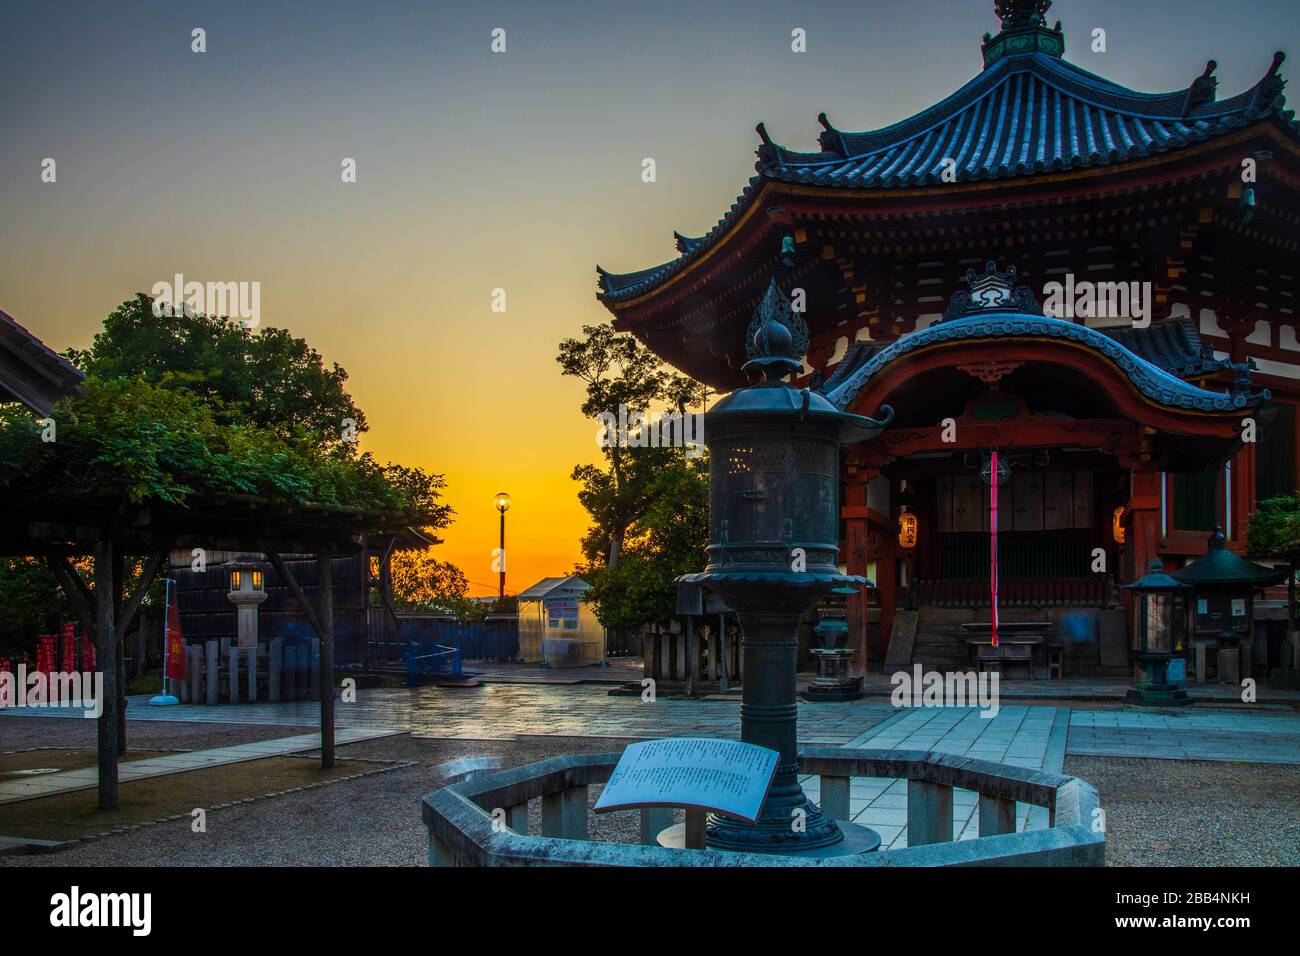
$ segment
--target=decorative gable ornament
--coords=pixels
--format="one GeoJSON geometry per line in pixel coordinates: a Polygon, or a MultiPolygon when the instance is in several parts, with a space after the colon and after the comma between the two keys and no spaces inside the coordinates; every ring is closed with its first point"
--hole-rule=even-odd
{"type": "Polygon", "coordinates": [[[977,274],[973,268],[968,270],[965,279],[968,288],[954,292],[942,321],[948,321],[981,313],[1009,312],[1042,316],[1043,312],[1031,289],[1025,285],[1016,285],[1016,267],[1010,264],[1005,272],[998,271],[995,262],[989,260],[984,274],[977,274]]]}

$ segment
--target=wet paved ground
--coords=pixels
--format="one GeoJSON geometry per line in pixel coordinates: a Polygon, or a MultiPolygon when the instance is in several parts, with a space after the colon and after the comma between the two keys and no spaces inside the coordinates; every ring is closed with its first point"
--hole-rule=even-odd
{"type": "MultiPolygon", "coordinates": [[[[885,700],[871,699],[849,703],[799,703],[800,740],[812,744],[934,749],[1043,767],[1044,737],[1064,714],[1068,724],[1068,753],[1128,757],[1154,757],[1300,764],[1300,715],[1290,710],[1199,706],[1155,711],[1136,707],[1095,710],[1004,703],[998,716],[990,721],[972,709],[931,707],[897,710],[885,700]]],[[[436,737],[505,738],[522,735],[646,738],[688,735],[738,736],[739,701],[732,699],[642,701],[639,697],[608,696],[605,688],[593,685],[486,684],[470,688],[389,688],[361,690],[355,703],[338,702],[336,712],[339,727],[393,728],[436,737]]],[[[132,698],[127,712],[132,719],[175,720],[312,727],[318,722],[319,704],[308,701],[275,704],[149,707],[146,697],[132,698]]],[[[9,712],[15,715],[69,716],[68,708],[9,712]]]]}
{"type": "MultiPolygon", "coordinates": [[[[936,707],[896,709],[881,697],[851,703],[799,705],[800,741],[808,744],[930,750],[1060,772],[1066,754],[1300,764],[1300,716],[1289,710],[1249,710],[1203,705],[1179,710],[1149,710],[1136,707],[1092,710],[1004,702],[996,716],[986,717],[976,708],[936,707]]],[[[337,703],[337,726],[359,730],[396,729],[433,737],[472,739],[514,737],[524,735],[629,738],[712,735],[739,736],[739,700],[727,699],[642,701],[639,697],[608,696],[608,688],[590,684],[487,684],[471,688],[384,688],[359,691],[356,703],[337,703]]],[[[127,712],[132,719],[311,727],[319,721],[319,706],[311,702],[247,705],[149,707],[146,697],[132,698],[127,712]]],[[[854,821],[879,831],[886,848],[906,847],[906,781],[862,778],[851,783],[850,808],[854,821]]],[[[954,837],[967,840],[977,836],[976,794],[954,791],[954,837]]],[[[1020,805],[1018,829],[1035,829],[1048,825],[1045,809],[1020,805]]],[[[10,711],[10,717],[69,716],[68,709],[10,711]]],[[[818,799],[818,779],[803,780],[810,797],[818,799]]]]}

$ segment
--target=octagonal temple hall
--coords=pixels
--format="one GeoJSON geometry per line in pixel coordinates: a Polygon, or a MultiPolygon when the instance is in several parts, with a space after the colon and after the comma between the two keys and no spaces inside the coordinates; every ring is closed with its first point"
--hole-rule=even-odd
{"type": "MultiPolygon", "coordinates": [[[[823,113],[815,148],[804,152],[778,144],[760,122],[755,174],[707,235],[676,235],[677,255],[661,264],[621,273],[599,269],[599,297],[616,323],[677,368],[723,393],[744,384],[745,329],[766,294],[801,300],[810,338],[804,368],[792,381],[821,393],[839,409],[870,416],[887,404],[898,413],[879,437],[845,446],[839,466],[839,561],[845,571],[874,579],[876,591],[850,599],[848,618],[856,673],[869,664],[967,666],[992,604],[990,461],[998,452],[998,603],[1001,621],[1028,633],[1027,675],[1127,675],[1130,627],[1120,587],[1145,573],[1153,559],[1172,572],[1205,553],[1217,526],[1231,551],[1244,552],[1247,517],[1258,500],[1296,490],[1300,361],[1295,308],[1300,259],[1300,133],[1283,96],[1282,53],[1260,52],[1261,79],[1248,89],[1220,97],[1213,60],[1199,76],[1171,77],[1172,93],[1136,92],[1067,61],[1066,30],[1044,17],[1048,2],[995,2],[1001,28],[969,52],[979,73],[943,101],[882,129],[849,133],[823,113]]],[[[1242,627],[1255,653],[1243,657],[1258,675],[1277,665],[1286,626],[1276,602],[1257,600],[1242,627]]]]}

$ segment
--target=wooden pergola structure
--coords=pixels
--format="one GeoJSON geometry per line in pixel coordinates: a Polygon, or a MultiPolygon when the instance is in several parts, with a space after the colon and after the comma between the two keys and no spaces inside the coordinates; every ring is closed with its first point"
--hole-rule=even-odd
{"type": "Polygon", "coordinates": [[[98,724],[99,807],[112,810],[118,803],[117,763],[126,746],[124,678],[121,643],[147,592],[173,548],[264,552],[288,587],[320,641],[322,768],[334,765],[333,630],[332,557],[350,550],[368,554],[377,540],[406,538],[434,520],[433,516],[345,506],[296,504],[245,495],[217,493],[196,493],[182,505],[159,501],[131,502],[121,488],[105,487],[84,495],[59,495],[48,489],[25,487],[0,493],[0,554],[44,559],[61,586],[86,633],[94,635],[99,670],[103,673],[103,708],[98,724]],[[283,554],[315,554],[318,568],[318,595],[311,601],[283,559],[283,554]],[[130,594],[123,594],[127,559],[143,559],[143,570],[130,594]],[[74,565],[75,558],[93,557],[93,580],[87,581],[74,565]]]}

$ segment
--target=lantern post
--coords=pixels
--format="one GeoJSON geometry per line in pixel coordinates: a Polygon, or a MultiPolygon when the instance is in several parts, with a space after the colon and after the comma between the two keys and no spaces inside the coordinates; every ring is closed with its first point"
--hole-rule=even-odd
{"type": "Polygon", "coordinates": [[[1128,699],[1138,704],[1164,706],[1191,704],[1185,685],[1185,664],[1181,653],[1186,634],[1188,607],[1192,587],[1163,572],[1159,559],[1153,559],[1147,574],[1137,581],[1123,587],[1134,595],[1134,615],[1129,658],[1145,670],[1147,680],[1137,682],[1127,695],[1128,699]]]}
{"type": "Polygon", "coordinates": [[[837,558],[839,452],[842,442],[874,439],[893,417],[887,406],[880,421],[841,411],[821,393],[788,385],[782,378],[800,373],[808,342],[808,328],[773,279],[752,318],[747,334],[744,371],[751,384],[727,395],[706,415],[705,433],[710,455],[710,502],[708,564],[705,571],[677,579],[699,584],[720,595],[737,614],[744,635],[741,740],[777,751],[781,756],[759,819],[753,825],[714,814],[707,820],[707,846],[713,849],[822,856],[862,852],[879,847],[879,836],[863,827],[830,819],[806,797],[797,779],[797,628],[801,615],[837,586],[870,586],[865,577],[838,573],[837,558]]]}

